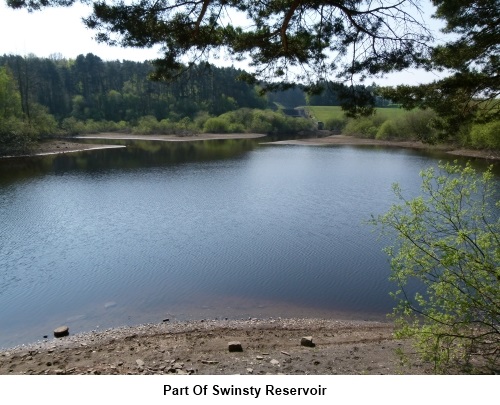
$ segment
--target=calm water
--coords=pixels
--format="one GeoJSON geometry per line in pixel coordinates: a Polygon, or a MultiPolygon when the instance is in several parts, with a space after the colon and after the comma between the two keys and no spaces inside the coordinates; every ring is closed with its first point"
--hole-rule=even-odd
{"type": "Polygon", "coordinates": [[[171,320],[281,316],[328,316],[380,319],[392,309],[388,262],[381,250],[384,244],[364,221],[372,214],[383,213],[394,201],[390,184],[398,181],[412,196],[418,192],[420,169],[437,163],[436,157],[403,150],[343,147],[263,146],[254,140],[174,143],[129,142],[127,148],[28,159],[0,160],[0,347],[39,340],[61,324],[67,324],[73,333],[122,325],[171,320]]]}

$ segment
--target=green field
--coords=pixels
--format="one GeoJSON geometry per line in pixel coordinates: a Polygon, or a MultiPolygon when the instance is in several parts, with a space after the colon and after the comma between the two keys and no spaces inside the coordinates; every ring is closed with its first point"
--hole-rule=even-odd
{"type": "Polygon", "coordinates": [[[340,106],[306,106],[303,108],[318,121],[325,122],[329,119],[333,118],[342,119],[344,115],[343,111],[342,111],[340,106]]]}
{"type": "MultiPolygon", "coordinates": [[[[304,108],[319,121],[325,122],[329,119],[335,118],[337,119],[341,119],[345,116],[340,106],[305,106],[304,108]]],[[[376,114],[382,117],[387,118],[395,118],[400,116],[406,112],[406,110],[399,108],[376,108],[376,114]]]]}

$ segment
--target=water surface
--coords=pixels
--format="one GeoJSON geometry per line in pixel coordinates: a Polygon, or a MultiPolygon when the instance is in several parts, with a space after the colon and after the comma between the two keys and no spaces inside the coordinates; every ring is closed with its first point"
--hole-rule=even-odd
{"type": "Polygon", "coordinates": [[[394,201],[390,184],[398,181],[409,195],[417,195],[420,182],[419,170],[438,163],[436,157],[408,150],[356,147],[262,146],[255,140],[177,142],[125,142],[127,149],[114,149],[0,162],[0,347],[38,340],[61,324],[67,324],[73,332],[131,324],[191,319],[289,316],[351,317],[365,319],[383,319],[395,304],[388,294],[394,287],[388,282],[389,264],[381,250],[384,245],[372,228],[364,223],[371,215],[385,212],[394,201]]]}

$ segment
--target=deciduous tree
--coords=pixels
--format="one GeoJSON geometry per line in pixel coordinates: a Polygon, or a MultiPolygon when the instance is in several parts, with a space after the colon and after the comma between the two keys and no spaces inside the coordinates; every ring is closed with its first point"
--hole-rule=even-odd
{"type": "Polygon", "coordinates": [[[434,362],[437,371],[443,371],[450,365],[490,367],[493,371],[500,368],[500,206],[496,184],[490,169],[482,174],[476,172],[469,163],[465,168],[455,164],[440,165],[439,171],[430,168],[422,172],[422,197],[406,200],[399,186],[394,186],[394,191],[402,203],[392,207],[386,214],[373,219],[373,223],[382,227],[395,241],[394,245],[386,249],[391,259],[392,278],[399,286],[395,294],[398,304],[394,312],[400,337],[413,337],[423,358],[434,362]],[[420,292],[410,293],[412,289],[420,292]]]}
{"type": "Polygon", "coordinates": [[[28,151],[32,145],[35,137],[33,133],[23,120],[22,101],[21,96],[11,72],[6,67],[0,67],[0,155],[20,153],[28,151]]]}

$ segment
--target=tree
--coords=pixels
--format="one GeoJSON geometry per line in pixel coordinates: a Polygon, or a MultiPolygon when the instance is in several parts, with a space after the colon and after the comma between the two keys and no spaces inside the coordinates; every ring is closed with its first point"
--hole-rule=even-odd
{"type": "Polygon", "coordinates": [[[0,122],[8,119],[11,117],[22,117],[21,100],[21,96],[15,85],[15,82],[10,71],[5,67],[0,67],[0,122]]]}
{"type": "Polygon", "coordinates": [[[500,119],[500,110],[498,98],[500,94],[500,17],[500,0],[433,0],[433,4],[437,7],[434,17],[446,21],[444,32],[454,34],[454,39],[443,45],[437,46],[433,49],[427,62],[427,69],[432,70],[448,71],[450,75],[427,85],[413,86],[399,86],[394,89],[385,89],[383,95],[400,103],[408,109],[417,107],[434,109],[443,119],[439,124],[442,130],[442,138],[454,137],[463,128],[473,122],[490,122],[500,119]]]}
{"type": "MultiPolygon", "coordinates": [[[[170,79],[177,76],[187,66],[219,56],[222,49],[237,60],[248,59],[253,71],[241,76],[254,85],[259,80],[265,80],[269,89],[284,88],[291,83],[303,83],[312,91],[319,89],[315,85],[319,79],[324,81],[336,76],[338,80],[353,83],[354,79],[408,68],[419,61],[427,52],[430,34],[421,21],[418,0],[168,0],[134,0],[127,2],[120,0],[94,0],[92,15],[84,20],[88,27],[97,31],[97,40],[109,44],[130,47],[150,47],[160,44],[164,54],[162,58],[155,61],[156,72],[152,76],[157,79],[170,79]]],[[[48,6],[66,6],[81,0],[6,0],[11,7],[35,10],[48,6]]],[[[364,101],[367,97],[360,97],[358,103],[364,101]]],[[[353,90],[352,97],[360,96],[353,90]]]]}
{"type": "Polygon", "coordinates": [[[35,137],[33,133],[23,120],[22,102],[21,95],[16,85],[16,83],[10,71],[4,67],[0,67],[0,155],[13,154],[27,152],[34,143],[35,137]]]}
{"type": "Polygon", "coordinates": [[[500,201],[495,202],[497,185],[490,169],[480,175],[468,164],[463,167],[456,164],[440,164],[438,173],[432,167],[421,173],[423,196],[408,200],[403,197],[400,187],[395,184],[394,191],[402,203],[394,206],[385,214],[373,219],[373,223],[396,240],[396,244],[386,249],[391,260],[392,278],[399,286],[394,296],[399,301],[394,313],[399,337],[414,337],[422,359],[433,361],[437,371],[442,371],[450,364],[487,366],[496,371],[500,365],[500,201]],[[421,291],[411,294],[411,290],[416,288],[416,283],[421,291]]]}

